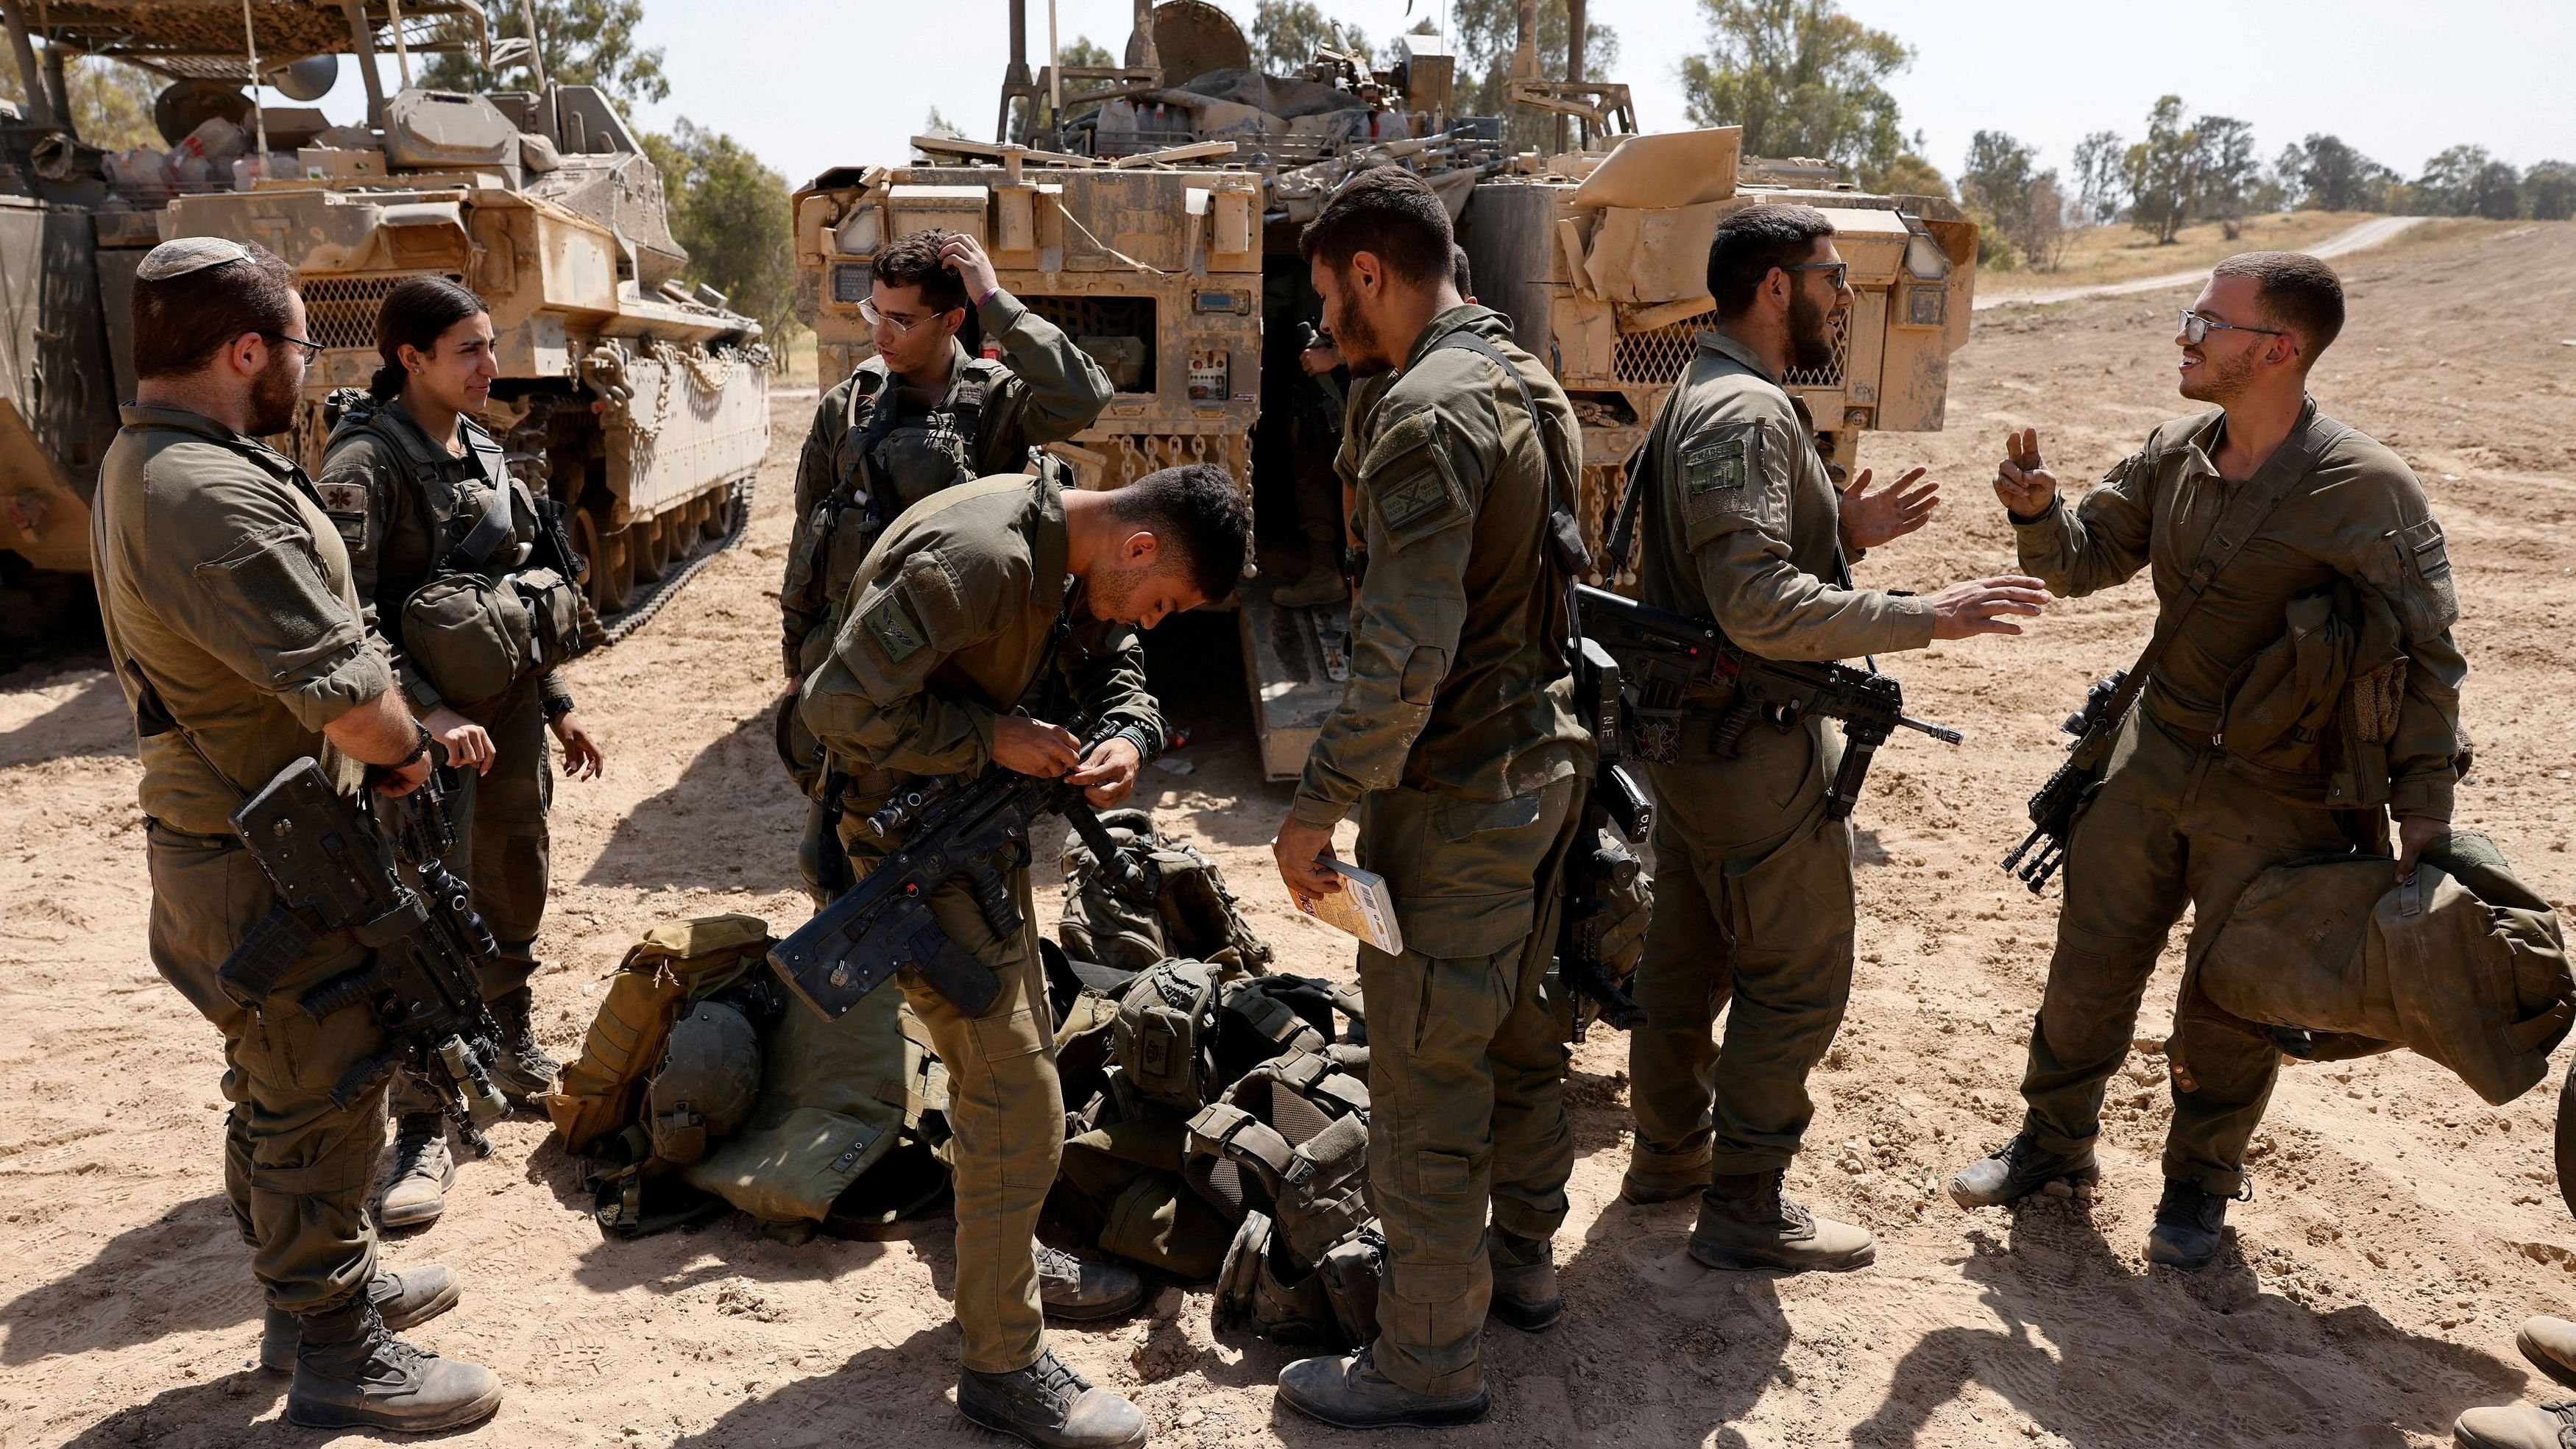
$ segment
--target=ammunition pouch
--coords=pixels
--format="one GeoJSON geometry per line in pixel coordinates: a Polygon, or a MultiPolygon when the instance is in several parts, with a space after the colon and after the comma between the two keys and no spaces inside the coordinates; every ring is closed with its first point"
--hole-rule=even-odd
{"type": "Polygon", "coordinates": [[[1122,1093],[1155,1104],[1190,1112],[1206,1099],[1216,1043],[1219,970],[1205,963],[1178,959],[1161,962],[1123,987],[1112,1029],[1112,1055],[1119,1069],[1113,1082],[1122,1093]]]}

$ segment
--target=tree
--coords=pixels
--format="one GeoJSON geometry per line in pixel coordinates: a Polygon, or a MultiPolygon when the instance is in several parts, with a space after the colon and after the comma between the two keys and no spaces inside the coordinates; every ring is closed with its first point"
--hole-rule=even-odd
{"type": "Polygon", "coordinates": [[[1745,154],[1820,157],[1866,172],[1890,167],[1902,147],[1898,104],[1882,83],[1911,64],[1914,52],[1892,34],[1869,29],[1840,11],[1834,0],[1700,0],[1710,47],[1707,55],[1685,57],[1681,66],[1688,115],[1695,126],[1742,125],[1745,154]]]}
{"type": "Polygon", "coordinates": [[[2036,154],[2034,149],[2003,132],[1982,130],[1975,132],[1960,177],[1960,201],[1979,220],[1980,265],[2008,267],[2020,240],[2018,235],[2028,209],[2036,154]]]}
{"type": "Polygon", "coordinates": [[[1369,54],[1368,42],[1358,27],[1330,21],[1312,0],[1258,0],[1251,35],[1256,66],[1269,73],[1292,74],[1311,63],[1318,48],[1331,48],[1365,57],[1369,54]]]}
{"type": "Polygon", "coordinates": [[[2066,222],[2069,204],[2053,169],[2034,179],[2016,241],[2033,265],[2044,271],[2056,271],[2061,266],[2069,234],[2066,222]]]}
{"type": "MultiPolygon", "coordinates": [[[[1057,63],[1065,68],[1108,68],[1117,63],[1106,49],[1086,36],[1078,35],[1071,42],[1058,45],[1057,63]]],[[[1042,118],[1044,114],[1044,94],[1038,101],[1016,100],[1013,104],[1012,136],[1021,144],[1030,144],[1035,121],[1033,117],[1042,118]]],[[[1066,119],[1070,120],[1094,113],[1101,107],[1099,102],[1068,106],[1066,119]]],[[[1065,90],[1077,90],[1089,82],[1064,82],[1065,90]]]]}
{"type": "Polygon", "coordinates": [[[2482,146],[2462,145],[2446,149],[2427,162],[2424,172],[2413,185],[2415,209],[2429,214],[2510,219],[2522,214],[2521,176],[2513,166],[2492,157],[2482,146]]]}
{"type": "MultiPolygon", "coordinates": [[[[1507,140],[1517,149],[1543,148],[1553,139],[1554,117],[1536,111],[1509,107],[1505,94],[1517,41],[1518,0],[1452,0],[1450,38],[1456,60],[1457,106],[1462,114],[1504,114],[1507,140]]],[[[1537,0],[1535,45],[1542,77],[1563,80],[1570,21],[1565,0],[1537,0]]],[[[1617,33],[1610,27],[1587,18],[1585,51],[1587,76],[1597,79],[1615,70],[1619,54],[1617,33]]]]}
{"type": "Polygon", "coordinates": [[[1952,195],[1950,184],[1930,162],[1911,149],[1899,153],[1886,168],[1861,173],[1862,184],[1869,190],[1883,194],[1935,196],[1947,198],[1952,195]]]}
{"type": "Polygon", "coordinates": [[[2393,172],[2373,161],[2332,134],[2311,134],[2300,144],[2285,149],[2275,166],[2300,208],[2337,211],[2386,210],[2389,190],[2397,182],[2393,172]]]}
{"type": "Polygon", "coordinates": [[[2155,236],[2158,245],[2173,243],[2198,195],[2203,162],[2200,132],[2183,124],[2183,99],[2172,94],[2160,98],[2150,113],[2145,139],[2129,149],[2124,159],[2123,177],[2130,195],[2132,224],[2155,236]]]}
{"type": "Polygon", "coordinates": [[[2524,175],[2522,190],[2526,214],[2535,220],[2566,220],[2576,216],[2576,167],[2562,161],[2548,160],[2536,164],[2524,175]]]}
{"type": "Polygon", "coordinates": [[[2088,134],[2075,146],[2072,163],[2072,182],[2076,192],[2071,205],[2079,224],[2099,226],[2116,220],[2121,210],[2125,186],[2123,168],[2127,146],[2116,132],[2105,130],[2088,134]]]}
{"type": "Polygon", "coordinates": [[[2263,178],[2251,125],[2238,119],[2207,115],[2196,120],[2194,128],[2198,135],[2198,192],[2193,205],[2197,215],[2221,220],[2227,240],[2240,237],[2242,219],[2255,200],[2263,178]]]}
{"type": "MultiPolygon", "coordinates": [[[[528,35],[523,5],[533,9],[539,54],[547,79],[558,83],[594,85],[624,105],[665,100],[671,89],[662,69],[663,50],[638,46],[636,32],[643,18],[643,0],[509,0],[488,7],[494,39],[528,35]]],[[[482,70],[479,55],[469,49],[432,56],[420,83],[435,89],[482,92],[526,86],[526,71],[515,67],[504,77],[482,70]]],[[[464,20],[440,21],[439,34],[460,44],[471,44],[472,29],[464,20]]]]}
{"type": "MultiPolygon", "coordinates": [[[[113,152],[146,146],[159,150],[165,143],[152,118],[153,102],[168,80],[126,63],[85,56],[67,56],[65,70],[72,125],[81,140],[113,152]]],[[[0,98],[23,108],[26,100],[15,66],[0,66],[0,98]]]]}
{"type": "Polygon", "coordinates": [[[790,316],[794,288],[788,183],[730,136],[696,126],[684,117],[678,120],[671,135],[647,134],[642,144],[662,175],[672,234],[691,255],[686,275],[727,295],[732,309],[755,318],[774,333],[790,316]]]}

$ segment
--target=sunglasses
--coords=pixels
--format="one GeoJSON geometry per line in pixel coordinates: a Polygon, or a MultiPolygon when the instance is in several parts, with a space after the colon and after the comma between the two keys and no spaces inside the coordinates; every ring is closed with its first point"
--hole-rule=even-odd
{"type": "Polygon", "coordinates": [[[1831,273],[1830,280],[1835,291],[1845,290],[1847,283],[1848,263],[1842,261],[1799,264],[1783,266],[1781,270],[1793,273],[1812,271],[1827,271],[1831,273]]]}
{"type": "Polygon", "coordinates": [[[308,362],[317,359],[320,353],[326,349],[321,344],[280,332],[261,332],[261,336],[291,345],[303,350],[303,357],[308,362]]]}

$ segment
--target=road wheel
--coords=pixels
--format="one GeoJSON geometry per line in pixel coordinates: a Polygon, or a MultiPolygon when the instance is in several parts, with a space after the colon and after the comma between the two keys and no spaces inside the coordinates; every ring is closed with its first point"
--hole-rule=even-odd
{"type": "Polygon", "coordinates": [[[729,499],[726,493],[720,490],[701,497],[699,501],[701,534],[711,540],[721,538],[727,530],[730,514],[729,499]]]}
{"type": "Polygon", "coordinates": [[[674,531],[668,514],[634,525],[628,531],[635,536],[634,559],[634,577],[640,584],[657,582],[665,575],[672,561],[671,540],[674,531]]]}
{"type": "Polygon", "coordinates": [[[571,530],[573,546],[588,564],[584,587],[596,614],[611,615],[624,609],[632,592],[632,571],[630,558],[631,530],[610,534],[601,529],[597,513],[587,508],[574,511],[571,530]]]}

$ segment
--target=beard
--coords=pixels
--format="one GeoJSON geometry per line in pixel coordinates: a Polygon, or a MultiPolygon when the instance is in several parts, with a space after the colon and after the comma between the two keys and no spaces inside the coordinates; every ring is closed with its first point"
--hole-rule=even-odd
{"type": "Polygon", "coordinates": [[[1095,621],[1108,622],[1126,617],[1132,602],[1150,570],[1141,568],[1113,568],[1103,570],[1083,583],[1083,611],[1095,621]]]}
{"type": "Polygon", "coordinates": [[[281,347],[272,356],[268,365],[252,383],[248,435],[258,437],[285,433],[293,427],[300,400],[300,382],[287,351],[281,347]]]}
{"type": "Polygon", "coordinates": [[[2180,376],[2178,386],[2179,394],[2186,399],[2225,405],[2243,394],[2256,367],[2253,353],[2248,349],[2228,362],[2201,353],[2196,367],[2180,376]]]}
{"type": "Polygon", "coordinates": [[[1802,288],[1792,293],[1789,318],[1793,368],[1804,371],[1817,371],[1830,368],[1835,362],[1836,329],[1824,308],[1816,303],[1802,288]]]}
{"type": "Polygon", "coordinates": [[[1380,375],[1393,369],[1395,363],[1380,346],[1380,335],[1356,307],[1346,305],[1339,323],[1334,329],[1334,339],[1345,365],[1355,378],[1380,375]]]}

